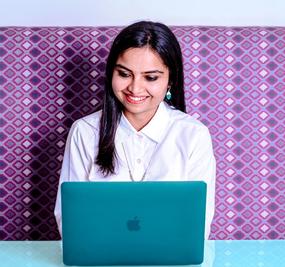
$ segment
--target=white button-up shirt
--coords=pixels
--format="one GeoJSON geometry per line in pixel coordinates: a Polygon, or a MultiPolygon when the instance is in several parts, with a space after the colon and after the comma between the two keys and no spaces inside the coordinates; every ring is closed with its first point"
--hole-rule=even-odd
{"type": "Polygon", "coordinates": [[[55,209],[55,214],[60,233],[61,231],[61,207],[60,184],[65,181],[131,181],[129,173],[129,168],[135,181],[141,180],[145,172],[146,172],[144,181],[197,181],[201,180],[207,182],[207,195],[206,214],[205,237],[209,237],[211,222],[214,214],[215,200],[215,178],[216,168],[211,139],[208,129],[200,122],[189,115],[170,107],[164,102],[162,102],[153,118],[144,128],[138,131],[131,125],[124,115],[122,115],[115,137],[115,145],[117,156],[117,160],[114,174],[107,177],[103,176],[95,162],[98,151],[99,131],[101,111],[89,115],[76,121],[72,126],[67,139],[61,173],[58,192],[55,209]]]}

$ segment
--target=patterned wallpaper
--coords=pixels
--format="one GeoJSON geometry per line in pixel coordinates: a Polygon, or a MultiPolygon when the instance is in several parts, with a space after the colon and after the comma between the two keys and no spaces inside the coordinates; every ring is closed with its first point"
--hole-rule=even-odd
{"type": "MultiPolygon", "coordinates": [[[[211,239],[274,239],[285,238],[285,143],[284,133],[285,116],[285,28],[271,27],[187,27],[177,26],[172,28],[181,43],[184,58],[187,111],[208,126],[212,135],[217,165],[216,211],[212,228],[211,239]]],[[[115,27],[33,28],[0,28],[0,220],[0,240],[40,240],[59,239],[53,212],[65,141],[71,123],[76,119],[100,108],[102,93],[103,75],[106,57],[111,43],[119,28],[115,27]]]]}

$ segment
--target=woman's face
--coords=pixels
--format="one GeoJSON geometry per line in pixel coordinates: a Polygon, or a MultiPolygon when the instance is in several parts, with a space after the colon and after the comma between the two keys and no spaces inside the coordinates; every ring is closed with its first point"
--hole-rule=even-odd
{"type": "Polygon", "coordinates": [[[113,74],[112,82],[112,86],[114,93],[117,98],[124,106],[124,114],[131,124],[138,130],[144,127],[151,119],[154,115],[159,105],[164,99],[167,89],[169,81],[169,70],[157,53],[149,47],[146,46],[141,48],[130,48],[120,55],[116,63],[113,74]]]}

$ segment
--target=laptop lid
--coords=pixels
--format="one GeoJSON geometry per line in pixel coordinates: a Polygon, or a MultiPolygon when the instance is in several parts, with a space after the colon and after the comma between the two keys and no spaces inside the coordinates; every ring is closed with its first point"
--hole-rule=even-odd
{"type": "Polygon", "coordinates": [[[61,185],[62,207],[62,226],[63,260],[66,265],[167,265],[190,264],[199,264],[203,261],[206,196],[206,182],[193,182],[66,182],[61,185]]]}

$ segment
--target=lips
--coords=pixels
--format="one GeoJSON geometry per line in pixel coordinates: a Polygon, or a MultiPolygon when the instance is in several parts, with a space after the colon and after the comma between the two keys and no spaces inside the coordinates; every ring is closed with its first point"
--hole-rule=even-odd
{"type": "Polygon", "coordinates": [[[147,96],[135,96],[126,94],[126,99],[129,103],[134,104],[139,104],[144,102],[147,98],[147,96]]]}

